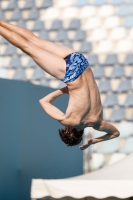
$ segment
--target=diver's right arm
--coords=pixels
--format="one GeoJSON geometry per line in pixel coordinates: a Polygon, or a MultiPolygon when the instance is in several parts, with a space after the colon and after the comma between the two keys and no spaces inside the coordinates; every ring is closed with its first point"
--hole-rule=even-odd
{"type": "Polygon", "coordinates": [[[46,96],[39,100],[39,103],[46,102],[46,101],[50,103],[54,102],[53,101],[53,100],[62,95],[68,93],[68,89],[69,88],[66,87],[56,90],[55,91],[50,93],[46,96]]]}
{"type": "Polygon", "coordinates": [[[52,104],[53,100],[57,98],[59,96],[66,93],[67,89],[66,86],[65,88],[59,89],[49,94],[43,98],[39,100],[40,105],[49,116],[59,121],[64,120],[65,118],[65,114],[56,107],[53,105],[52,104]]]}

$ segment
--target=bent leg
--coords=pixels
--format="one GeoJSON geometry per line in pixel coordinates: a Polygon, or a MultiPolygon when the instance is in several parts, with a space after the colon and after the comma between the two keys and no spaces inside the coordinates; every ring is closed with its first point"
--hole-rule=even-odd
{"type": "Polygon", "coordinates": [[[0,26],[1,26],[9,30],[18,34],[26,40],[30,42],[39,48],[49,52],[58,56],[62,58],[64,58],[68,55],[73,52],[75,52],[74,50],[65,46],[58,44],[45,40],[42,39],[36,36],[30,31],[24,28],[22,28],[16,25],[10,24],[1,20],[0,21],[0,26]]]}
{"type": "Polygon", "coordinates": [[[14,32],[12,32],[0,26],[0,35],[10,42],[10,43],[19,48],[24,52],[30,56],[42,69],[51,75],[58,79],[62,79],[63,78],[65,74],[66,66],[65,60],[60,57],[57,56],[48,52],[37,47],[33,44],[27,41],[19,35],[14,32]]]}

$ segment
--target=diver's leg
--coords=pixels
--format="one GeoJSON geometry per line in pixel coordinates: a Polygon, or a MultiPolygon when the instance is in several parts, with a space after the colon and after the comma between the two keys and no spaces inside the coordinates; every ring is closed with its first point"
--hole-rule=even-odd
{"type": "Polygon", "coordinates": [[[24,28],[19,27],[19,26],[8,23],[1,20],[0,21],[0,26],[1,26],[9,30],[18,34],[26,40],[30,42],[39,48],[40,48],[51,53],[56,55],[62,58],[64,58],[69,54],[76,51],[74,51],[74,50],[65,46],[55,43],[42,39],[36,36],[30,31],[24,28]]]}
{"type": "Polygon", "coordinates": [[[51,75],[57,78],[57,79],[61,79],[64,77],[66,69],[66,64],[64,59],[51,53],[46,51],[39,48],[33,44],[26,40],[16,33],[8,30],[7,29],[0,26],[0,35],[10,42],[10,43],[19,48],[24,52],[30,56],[42,69],[51,75]]]}

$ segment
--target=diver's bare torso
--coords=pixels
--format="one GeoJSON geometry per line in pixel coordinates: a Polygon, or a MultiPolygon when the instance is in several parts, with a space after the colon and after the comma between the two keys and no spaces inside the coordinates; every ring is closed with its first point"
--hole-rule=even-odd
{"type": "Polygon", "coordinates": [[[73,127],[82,129],[83,128],[90,126],[90,127],[93,126],[94,121],[100,121],[102,118],[103,109],[102,108],[100,96],[98,88],[94,78],[93,73],[90,67],[88,67],[81,75],[81,76],[74,81],[72,82],[68,82],[67,85],[69,92],[69,99],[68,106],[66,112],[65,119],[59,122],[65,126],[73,127]]]}

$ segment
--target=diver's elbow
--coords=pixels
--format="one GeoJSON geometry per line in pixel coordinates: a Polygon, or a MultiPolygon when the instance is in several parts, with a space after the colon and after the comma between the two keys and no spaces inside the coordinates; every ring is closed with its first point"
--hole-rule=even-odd
{"type": "Polygon", "coordinates": [[[117,137],[121,136],[120,135],[120,132],[118,130],[114,135],[117,137]]]}

